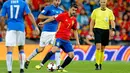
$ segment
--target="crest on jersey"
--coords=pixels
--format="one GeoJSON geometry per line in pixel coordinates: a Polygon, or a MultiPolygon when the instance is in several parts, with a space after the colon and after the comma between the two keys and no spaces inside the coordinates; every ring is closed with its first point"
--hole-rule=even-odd
{"type": "Polygon", "coordinates": [[[44,13],[46,11],[44,10],[43,9],[41,13],[44,13]]]}
{"type": "Polygon", "coordinates": [[[60,42],[57,42],[56,45],[59,46],[60,46],[60,42]]]}

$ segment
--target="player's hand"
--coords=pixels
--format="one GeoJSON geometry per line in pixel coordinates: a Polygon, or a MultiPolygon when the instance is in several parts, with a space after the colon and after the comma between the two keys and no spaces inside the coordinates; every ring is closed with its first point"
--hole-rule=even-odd
{"type": "Polygon", "coordinates": [[[38,26],[43,27],[44,23],[43,22],[39,22],[38,25],[38,26]]]}
{"type": "Polygon", "coordinates": [[[5,38],[6,32],[7,31],[3,30],[1,32],[2,38],[5,38]]]}
{"type": "Polygon", "coordinates": [[[40,31],[38,27],[35,27],[35,30],[33,31],[33,35],[39,35],[40,33],[40,31]]]}
{"type": "Polygon", "coordinates": [[[79,49],[80,47],[80,43],[78,41],[76,44],[78,47],[79,49]]]}
{"type": "Polygon", "coordinates": [[[89,31],[89,35],[91,36],[95,36],[94,35],[93,31],[89,31]]]}

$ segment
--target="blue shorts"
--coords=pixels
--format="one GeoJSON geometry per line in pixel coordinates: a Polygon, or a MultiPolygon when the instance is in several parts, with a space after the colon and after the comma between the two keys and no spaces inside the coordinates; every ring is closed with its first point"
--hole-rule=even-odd
{"type": "Polygon", "coordinates": [[[70,41],[64,40],[57,38],[55,43],[55,47],[56,45],[57,47],[62,49],[64,52],[68,53],[69,52],[73,52],[74,50],[70,41]]]}

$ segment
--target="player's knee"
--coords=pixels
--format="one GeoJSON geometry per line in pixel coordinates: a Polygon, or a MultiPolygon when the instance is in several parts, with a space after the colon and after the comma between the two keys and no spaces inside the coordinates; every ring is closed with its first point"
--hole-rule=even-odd
{"type": "Polygon", "coordinates": [[[41,53],[44,49],[44,47],[40,47],[38,50],[38,53],[41,53]]]}
{"type": "Polygon", "coordinates": [[[96,49],[99,50],[101,50],[101,43],[97,43],[96,45],[96,49]]]}
{"type": "Polygon", "coordinates": [[[24,48],[24,46],[20,45],[22,46],[18,46],[19,51],[23,50],[24,48]]]}
{"type": "Polygon", "coordinates": [[[69,54],[68,52],[68,56],[71,58],[74,58],[74,54],[75,53],[71,52],[69,54]]]}
{"type": "Polygon", "coordinates": [[[55,46],[54,48],[53,46],[51,51],[54,53],[58,50],[58,47],[55,46]]]}
{"type": "Polygon", "coordinates": [[[14,47],[11,46],[7,46],[7,52],[12,52],[14,47]]]}
{"type": "Polygon", "coordinates": [[[102,52],[104,52],[105,46],[102,46],[101,51],[102,52]]]}

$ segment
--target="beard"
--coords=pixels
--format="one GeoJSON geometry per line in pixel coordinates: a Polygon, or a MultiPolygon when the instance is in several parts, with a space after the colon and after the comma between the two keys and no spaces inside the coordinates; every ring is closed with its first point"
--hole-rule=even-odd
{"type": "Polygon", "coordinates": [[[71,16],[75,16],[76,14],[75,13],[71,13],[71,16]]]}

